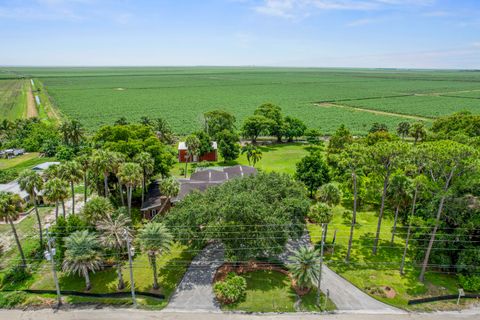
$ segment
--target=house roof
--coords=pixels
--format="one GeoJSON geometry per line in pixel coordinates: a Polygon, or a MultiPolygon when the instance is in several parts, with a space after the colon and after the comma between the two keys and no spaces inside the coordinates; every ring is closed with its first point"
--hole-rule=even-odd
{"type": "Polygon", "coordinates": [[[8,192],[12,193],[17,194],[23,199],[25,200],[26,199],[29,197],[28,193],[22,190],[21,189],[17,181],[13,181],[6,184],[0,184],[0,192],[8,192]]]}
{"type": "Polygon", "coordinates": [[[61,163],[59,162],[45,162],[43,163],[38,165],[32,168],[32,170],[38,171],[42,171],[47,169],[48,168],[53,165],[57,165],[61,163]]]}
{"type": "MultiPolygon", "coordinates": [[[[181,141],[183,142],[179,142],[178,149],[179,150],[188,150],[188,149],[185,142],[181,141]]],[[[215,150],[217,150],[217,143],[218,142],[214,141],[212,143],[212,148],[215,150]]]]}
{"type": "Polygon", "coordinates": [[[195,173],[191,175],[190,179],[179,179],[180,187],[180,191],[177,197],[173,198],[171,202],[176,202],[182,200],[187,195],[194,190],[203,191],[212,186],[217,186],[227,181],[237,177],[242,177],[258,173],[256,169],[248,166],[237,165],[232,167],[225,167],[221,172],[217,169],[206,169],[195,173]]]}
{"type": "Polygon", "coordinates": [[[148,190],[148,192],[146,196],[146,200],[143,205],[141,209],[141,211],[149,210],[149,209],[161,206],[166,199],[166,197],[161,195],[160,188],[158,181],[154,181],[150,186],[148,190]]]}

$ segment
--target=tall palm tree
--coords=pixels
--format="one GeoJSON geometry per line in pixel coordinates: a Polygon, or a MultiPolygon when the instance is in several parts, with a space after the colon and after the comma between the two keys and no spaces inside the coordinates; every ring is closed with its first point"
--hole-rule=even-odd
{"type": "Polygon", "coordinates": [[[48,181],[54,178],[60,178],[59,169],[59,165],[57,164],[53,164],[44,170],[42,173],[43,178],[48,181]]]}
{"type": "Polygon", "coordinates": [[[126,215],[122,213],[113,218],[111,214],[107,214],[104,218],[97,223],[97,230],[101,232],[101,242],[105,247],[110,249],[114,252],[116,261],[116,266],[118,278],[118,290],[122,290],[125,286],[122,274],[122,262],[123,262],[121,253],[123,249],[125,249],[127,245],[126,241],[126,237],[132,238],[132,231],[130,227],[131,220],[126,215]]]}
{"type": "Polygon", "coordinates": [[[84,136],[85,131],[81,123],[77,120],[72,119],[74,120],[68,120],[64,122],[60,125],[59,129],[63,137],[64,143],[70,145],[74,146],[78,146],[81,142],[84,136]]]}
{"type": "Polygon", "coordinates": [[[74,185],[81,180],[83,176],[82,169],[80,165],[77,161],[67,161],[59,166],[59,172],[62,179],[70,183],[72,200],[72,214],[75,214],[75,198],[74,185]]]}
{"type": "Polygon", "coordinates": [[[127,191],[127,202],[128,212],[131,219],[132,217],[131,211],[132,193],[134,188],[141,183],[142,170],[139,164],[135,163],[127,163],[120,165],[118,172],[118,177],[121,183],[126,185],[127,191]]]}
{"type": "Polygon", "coordinates": [[[36,172],[30,169],[25,169],[27,170],[22,171],[19,176],[18,181],[20,188],[28,193],[31,201],[34,206],[35,213],[37,218],[37,221],[39,229],[39,234],[40,246],[44,245],[43,244],[43,238],[42,225],[38,209],[37,197],[37,193],[43,189],[43,180],[41,176],[36,172]]]}
{"type": "Polygon", "coordinates": [[[126,158],[124,154],[117,152],[113,152],[112,172],[116,175],[118,182],[117,180],[118,191],[120,195],[122,206],[125,206],[124,194],[123,189],[123,185],[122,181],[118,178],[118,173],[121,165],[125,163],[126,162],[126,158]]]}
{"type": "Polygon", "coordinates": [[[157,273],[156,256],[164,252],[168,252],[172,246],[173,236],[164,224],[155,222],[151,222],[146,225],[141,230],[138,237],[142,250],[146,251],[152,268],[153,274],[153,289],[157,290],[159,288],[158,283],[157,273]]]}
{"type": "Polygon", "coordinates": [[[398,123],[397,129],[396,129],[398,136],[399,134],[402,138],[403,141],[408,134],[409,134],[411,125],[410,124],[409,122],[405,121],[398,123]]]}
{"type": "Polygon", "coordinates": [[[160,212],[162,212],[167,204],[170,203],[170,202],[172,198],[177,196],[180,190],[180,185],[178,181],[173,177],[163,179],[160,183],[160,193],[168,198],[166,200],[159,211],[160,212]]]}
{"type": "Polygon", "coordinates": [[[16,194],[0,192],[0,218],[6,220],[10,224],[21,258],[22,263],[20,267],[25,268],[27,266],[25,257],[13,220],[18,218],[19,214],[22,210],[22,199],[16,194]]]}
{"type": "Polygon", "coordinates": [[[63,214],[64,219],[66,215],[65,210],[64,200],[68,197],[68,183],[65,181],[58,178],[54,178],[49,180],[45,183],[44,194],[46,200],[50,202],[55,203],[55,216],[56,222],[58,219],[59,203],[62,202],[63,214]]]}
{"type": "Polygon", "coordinates": [[[65,245],[66,249],[63,264],[63,270],[69,274],[76,273],[85,278],[87,291],[91,289],[91,284],[89,276],[90,271],[94,272],[102,267],[102,261],[100,253],[100,247],[99,242],[95,235],[86,230],[82,231],[77,231],[73,233],[65,239],[65,245]]]}
{"type": "Polygon", "coordinates": [[[185,165],[185,172],[184,174],[186,178],[187,174],[188,168],[188,163],[189,161],[193,161],[194,157],[199,155],[201,145],[201,141],[199,139],[196,135],[189,135],[186,139],[185,143],[187,150],[185,165]]]}
{"type": "Polygon", "coordinates": [[[146,187],[147,183],[146,182],[148,177],[153,173],[154,169],[154,160],[152,156],[147,152],[140,152],[134,159],[134,161],[140,165],[142,169],[143,173],[142,186],[142,204],[143,206],[145,195],[146,187]]]}
{"type": "Polygon", "coordinates": [[[77,161],[80,165],[82,169],[83,174],[84,192],[84,200],[86,203],[88,196],[88,176],[91,165],[91,158],[88,154],[84,154],[77,157],[77,161]]]}
{"type": "Polygon", "coordinates": [[[292,277],[295,281],[298,287],[304,289],[310,289],[317,286],[318,281],[320,274],[320,254],[312,247],[308,247],[304,246],[306,247],[301,247],[290,256],[289,259],[290,264],[287,265],[292,277]]]}
{"type": "Polygon", "coordinates": [[[93,167],[98,173],[103,175],[104,179],[104,197],[108,197],[109,192],[108,191],[108,175],[113,171],[115,157],[115,153],[107,150],[94,150],[91,161],[93,167]]]}

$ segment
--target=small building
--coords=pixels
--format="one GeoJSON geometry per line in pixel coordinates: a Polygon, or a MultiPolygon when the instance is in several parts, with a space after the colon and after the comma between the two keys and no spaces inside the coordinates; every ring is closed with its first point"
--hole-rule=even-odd
{"type": "Polygon", "coordinates": [[[178,178],[180,185],[180,189],[178,195],[170,200],[168,204],[164,201],[168,201],[167,197],[161,195],[161,191],[158,182],[155,182],[151,184],[146,200],[141,209],[145,218],[147,219],[151,219],[158,214],[163,214],[178,202],[182,200],[190,193],[196,191],[204,192],[209,187],[221,185],[227,181],[233,179],[256,174],[257,172],[255,168],[248,166],[237,165],[230,167],[208,168],[202,169],[192,174],[189,179],[178,178]]]}
{"type": "Polygon", "coordinates": [[[188,158],[188,152],[187,154],[188,149],[185,142],[179,142],[178,149],[178,161],[182,163],[189,162],[215,161],[219,160],[218,159],[217,150],[217,142],[213,141],[215,142],[212,142],[212,151],[199,156],[194,156],[192,160],[188,158]]]}
{"type": "Polygon", "coordinates": [[[1,151],[0,152],[0,158],[5,158],[7,159],[12,158],[17,156],[22,155],[26,152],[25,151],[24,149],[6,149],[1,151]]]}

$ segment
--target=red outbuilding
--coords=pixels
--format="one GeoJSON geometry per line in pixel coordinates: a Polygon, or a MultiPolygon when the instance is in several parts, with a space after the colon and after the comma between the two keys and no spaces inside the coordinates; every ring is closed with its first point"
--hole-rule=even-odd
{"type": "Polygon", "coordinates": [[[185,143],[186,142],[179,142],[178,149],[178,161],[182,163],[189,162],[213,161],[218,161],[217,154],[217,142],[212,142],[212,151],[199,156],[194,156],[193,159],[188,158],[188,152],[187,154],[188,149],[185,143]]]}

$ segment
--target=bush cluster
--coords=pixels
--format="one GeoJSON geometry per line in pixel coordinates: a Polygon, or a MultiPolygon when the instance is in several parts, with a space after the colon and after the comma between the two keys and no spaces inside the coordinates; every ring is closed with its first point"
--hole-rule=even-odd
{"type": "Polygon", "coordinates": [[[480,276],[478,275],[472,275],[468,276],[460,275],[459,277],[459,281],[464,290],[471,292],[480,292],[480,276]]]}
{"type": "Polygon", "coordinates": [[[220,281],[215,283],[214,288],[214,292],[218,300],[223,304],[231,304],[237,302],[244,297],[246,289],[246,282],[245,278],[241,277],[232,272],[228,274],[228,275],[224,281],[220,281]]]}

